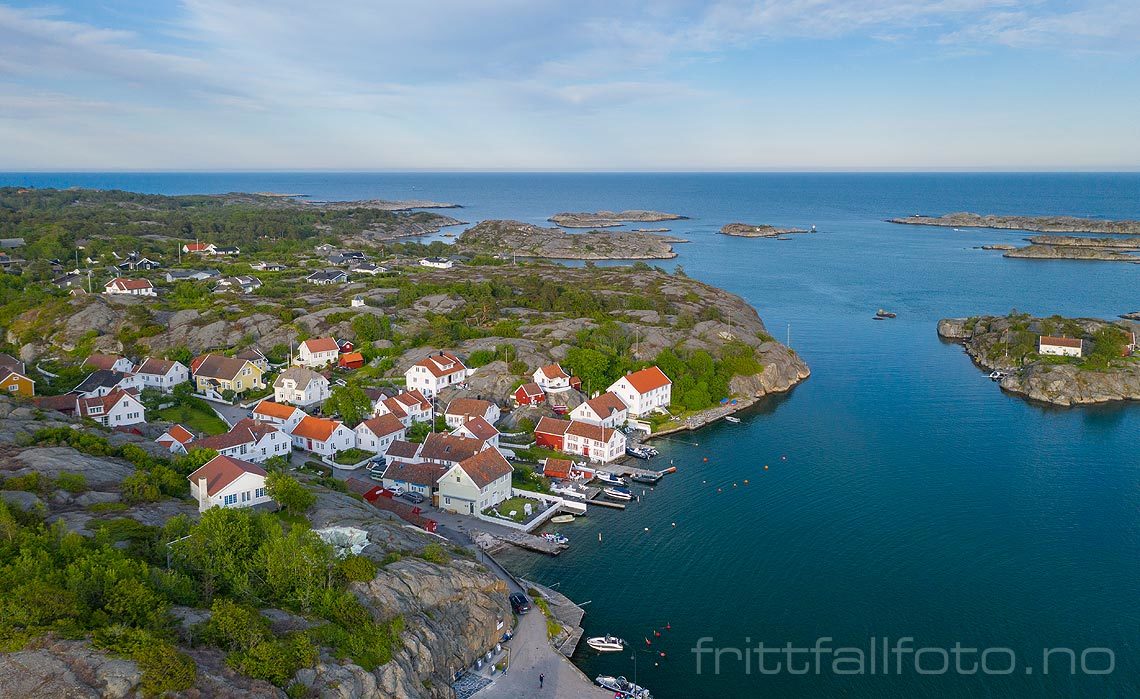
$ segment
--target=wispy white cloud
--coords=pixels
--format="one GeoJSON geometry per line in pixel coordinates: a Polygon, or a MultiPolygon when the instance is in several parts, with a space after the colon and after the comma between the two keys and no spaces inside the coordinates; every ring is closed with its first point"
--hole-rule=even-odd
{"type": "MultiPolygon", "coordinates": [[[[1077,8],[1041,0],[584,0],[568,4],[546,0],[438,0],[427,3],[351,0],[316,5],[309,0],[181,0],[159,21],[104,27],[59,9],[0,8],[0,119],[89,119],[83,132],[108,143],[92,145],[86,155],[125,159],[108,165],[153,166],[154,158],[169,157],[178,166],[177,144],[205,140],[192,157],[265,167],[296,165],[399,167],[422,161],[424,167],[526,164],[547,157],[550,165],[585,166],[593,148],[609,157],[666,158],[650,139],[669,140],[668,132],[724,134],[718,145],[693,146],[691,158],[783,152],[784,143],[742,148],[742,138],[762,143],[739,107],[750,109],[751,76],[731,64],[748,51],[806,41],[821,47],[856,42],[903,51],[914,44],[945,57],[978,57],[998,46],[1018,50],[1140,52],[1140,3],[1088,0],[1077,8]],[[687,69],[723,65],[724,85],[713,88],[685,74],[687,69]],[[618,120],[636,112],[636,123],[618,120]]],[[[36,152],[5,137],[16,131],[0,132],[0,162],[23,147],[32,159],[36,152]]],[[[51,130],[28,124],[47,151],[52,151],[51,130]]]]}

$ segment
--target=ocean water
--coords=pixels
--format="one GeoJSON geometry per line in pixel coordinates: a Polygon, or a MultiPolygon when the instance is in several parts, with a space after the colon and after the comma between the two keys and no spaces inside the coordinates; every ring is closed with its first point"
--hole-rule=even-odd
{"type": "Polygon", "coordinates": [[[586,605],[586,635],[613,633],[630,640],[636,652],[599,656],[583,646],[574,660],[588,673],[633,674],[658,697],[843,696],[859,697],[1137,696],[1140,686],[1140,405],[1068,409],[1037,406],[1002,394],[955,345],[939,342],[934,326],[941,317],[1010,311],[1105,317],[1140,309],[1140,266],[1093,262],[1009,260],[975,246],[1019,241],[1025,233],[898,226],[883,222],[887,217],[960,211],[1140,218],[1140,174],[380,174],[376,173],[0,174],[0,184],[105,187],[164,193],[288,190],[321,199],[428,198],[463,204],[453,215],[468,221],[508,217],[538,223],[558,211],[641,208],[678,212],[691,218],[662,224],[687,239],[677,259],[659,263],[739,294],[755,306],[773,335],[790,341],[814,372],[804,384],[741,415],[742,425],[721,424],[657,443],[662,462],[679,468],[622,513],[599,508],[562,530],[573,543],[557,560],[518,552],[502,556],[509,568],[556,587],[586,605]],[[819,232],[785,241],[737,239],[715,234],[731,221],[817,227],[819,232]],[[864,673],[837,675],[830,656],[799,653],[819,645],[864,649],[864,673]],[[922,652],[917,673],[912,653],[884,673],[880,644],[904,637],[922,652]],[[793,675],[783,655],[768,654],[764,674],[754,653],[746,666],[732,651],[762,642],[769,649],[792,644],[793,675]],[[1048,675],[1041,660],[1045,648],[1072,648],[1078,671],[1073,674],[1063,650],[1053,654],[1048,675]],[[719,673],[712,654],[691,652],[702,637],[704,647],[722,648],[719,673]],[[899,313],[892,322],[870,320],[879,306],[899,313]],[[877,673],[870,673],[870,646],[878,643],[877,673]],[[968,675],[988,647],[987,665],[968,675]]]}

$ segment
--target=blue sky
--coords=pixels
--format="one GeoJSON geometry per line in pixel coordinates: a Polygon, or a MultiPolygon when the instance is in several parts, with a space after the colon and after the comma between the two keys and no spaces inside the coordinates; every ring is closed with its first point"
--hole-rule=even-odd
{"type": "Polygon", "coordinates": [[[43,2],[0,2],[0,170],[91,169],[819,170],[823,169],[1140,170],[1140,3],[1136,0],[711,0],[703,3],[684,0],[421,0],[417,2],[276,0],[98,0],[43,2]]]}

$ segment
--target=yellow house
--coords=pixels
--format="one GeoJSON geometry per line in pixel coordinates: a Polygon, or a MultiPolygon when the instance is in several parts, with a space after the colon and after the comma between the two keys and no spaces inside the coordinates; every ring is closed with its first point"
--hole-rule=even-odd
{"type": "Polygon", "coordinates": [[[0,368],[0,375],[6,374],[0,382],[0,393],[7,395],[15,395],[23,397],[34,397],[35,393],[34,386],[35,382],[26,376],[18,372],[0,368]]]}
{"type": "Polygon", "coordinates": [[[196,389],[200,392],[212,390],[219,393],[228,390],[238,393],[266,388],[263,379],[263,369],[253,362],[246,359],[232,358],[214,354],[197,357],[190,365],[196,389]]]}

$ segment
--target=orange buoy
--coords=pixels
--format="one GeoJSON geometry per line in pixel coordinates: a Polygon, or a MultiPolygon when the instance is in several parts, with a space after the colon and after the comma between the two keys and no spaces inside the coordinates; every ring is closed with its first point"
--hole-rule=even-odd
{"type": "Polygon", "coordinates": [[[704,457],[703,461],[706,462],[708,462],[708,457],[704,457]]]}

